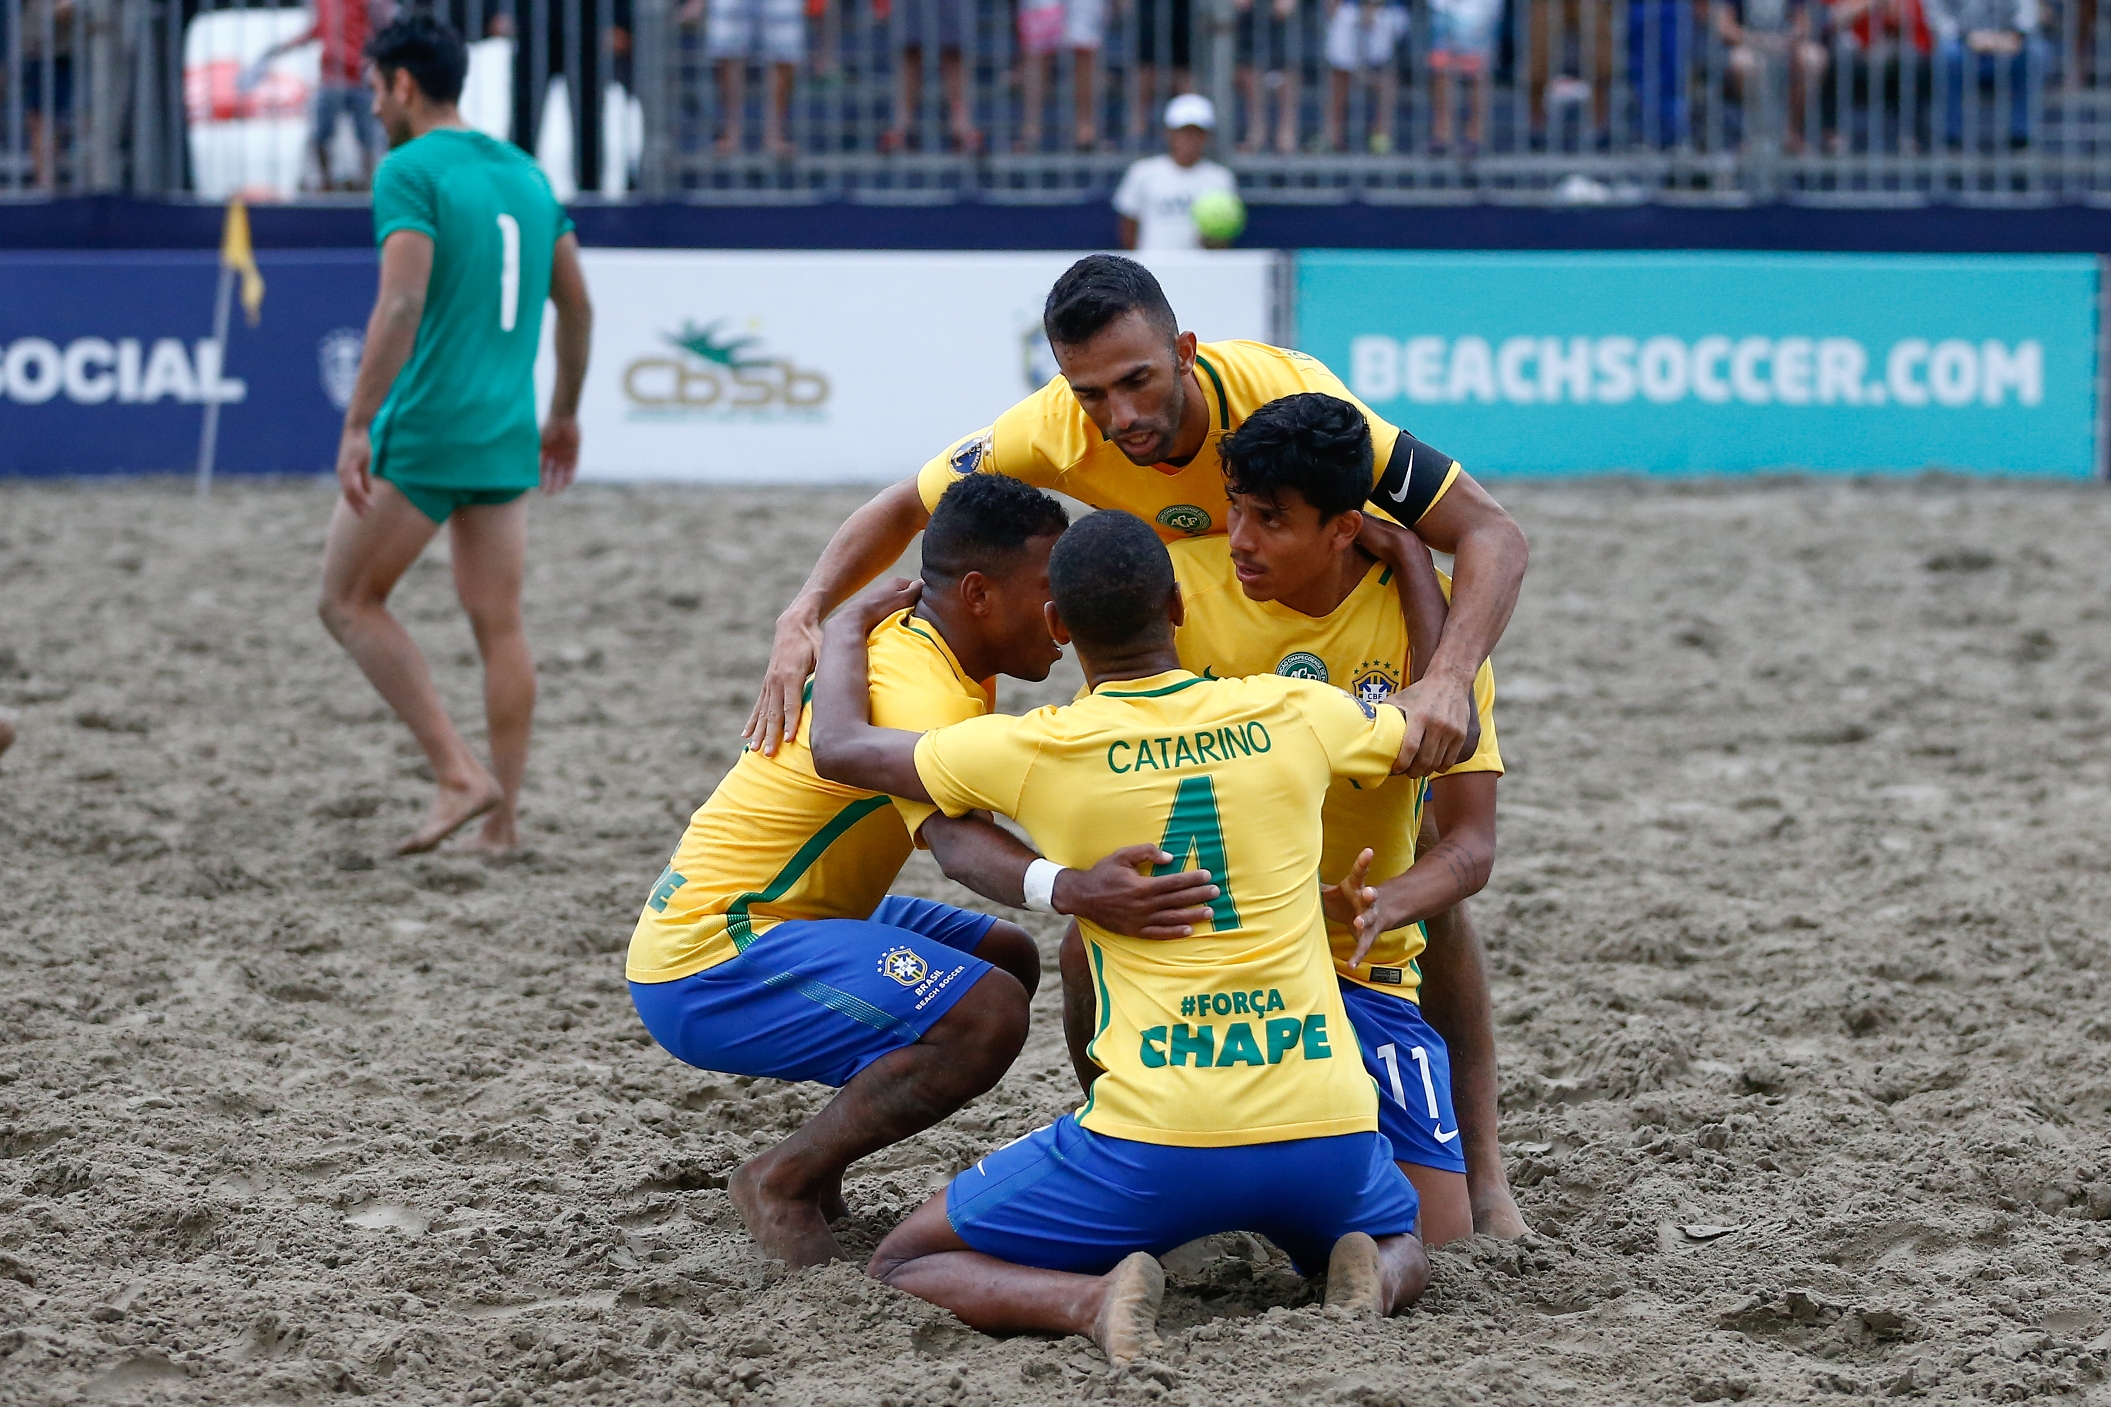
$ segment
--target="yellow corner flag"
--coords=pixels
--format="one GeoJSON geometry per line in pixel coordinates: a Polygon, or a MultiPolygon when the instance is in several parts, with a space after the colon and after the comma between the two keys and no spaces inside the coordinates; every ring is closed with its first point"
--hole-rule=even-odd
{"type": "Polygon", "coordinates": [[[253,252],[246,203],[238,196],[231,199],[227,208],[221,248],[222,267],[239,272],[242,278],[241,299],[248,325],[258,325],[265,286],[253,252]]]}

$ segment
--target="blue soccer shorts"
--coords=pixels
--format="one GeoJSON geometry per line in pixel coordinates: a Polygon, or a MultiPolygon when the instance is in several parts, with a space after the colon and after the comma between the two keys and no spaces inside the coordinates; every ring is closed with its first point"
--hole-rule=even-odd
{"type": "Polygon", "coordinates": [[[877,1058],[917,1042],[992,966],[972,954],[996,921],[993,917],[924,899],[888,895],[868,919],[798,920],[779,923],[762,933],[734,958],[688,977],[660,983],[629,983],[634,1005],[651,1035],[667,1051],[688,1064],[710,1071],[843,1086],[877,1058]]]}
{"type": "Polygon", "coordinates": [[[1448,1049],[1415,1002],[1352,983],[1338,983],[1368,1071],[1379,1088],[1379,1132],[1391,1142],[1394,1160],[1462,1174],[1467,1170],[1454,1111],[1448,1049]]]}
{"type": "Polygon", "coordinates": [[[1358,1230],[1376,1237],[1415,1232],[1419,1210],[1417,1193],[1392,1160],[1387,1142],[1374,1132],[1235,1146],[1191,1147],[1152,1144],[1095,1134],[1067,1116],[991,1153],[950,1182],[945,1195],[948,1219],[956,1233],[973,1249],[1013,1263],[1090,1274],[1102,1273],[1136,1250],[1159,1255],[1198,1237],[1238,1229],[1268,1237],[1308,1275],[1324,1268],[1335,1240],[1358,1230]]]}

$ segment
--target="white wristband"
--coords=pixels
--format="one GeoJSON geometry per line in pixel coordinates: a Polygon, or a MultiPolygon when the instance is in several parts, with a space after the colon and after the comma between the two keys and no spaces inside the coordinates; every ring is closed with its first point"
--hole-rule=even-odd
{"type": "Polygon", "coordinates": [[[1053,890],[1056,879],[1066,868],[1044,858],[1035,858],[1026,869],[1023,886],[1025,907],[1033,911],[1053,914],[1057,912],[1053,903],[1053,890]]]}

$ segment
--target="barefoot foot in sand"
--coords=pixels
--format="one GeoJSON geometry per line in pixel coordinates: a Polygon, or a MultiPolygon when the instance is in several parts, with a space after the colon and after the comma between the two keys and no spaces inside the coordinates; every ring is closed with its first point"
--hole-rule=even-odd
{"type": "Polygon", "coordinates": [[[794,1268],[816,1265],[842,1258],[843,1253],[830,1230],[819,1200],[787,1196],[770,1186],[769,1153],[741,1165],[730,1178],[727,1191],[744,1225],[765,1254],[794,1268]]]}
{"type": "Polygon", "coordinates": [[[486,773],[481,773],[468,783],[441,784],[421,828],[397,847],[399,856],[429,852],[463,826],[503,804],[504,796],[497,782],[486,773]]]}
{"type": "Polygon", "coordinates": [[[1472,1211],[1475,1235],[1486,1234],[1502,1240],[1513,1240],[1524,1236],[1530,1229],[1522,1217],[1510,1189],[1504,1184],[1485,1193],[1474,1193],[1472,1211]]]}
{"type": "Polygon", "coordinates": [[[1109,1273],[1106,1298],[1093,1326],[1092,1337],[1112,1363],[1119,1366],[1161,1346],[1155,1326],[1164,1295],[1165,1279],[1161,1264],[1145,1252],[1131,1253],[1109,1273]]]}

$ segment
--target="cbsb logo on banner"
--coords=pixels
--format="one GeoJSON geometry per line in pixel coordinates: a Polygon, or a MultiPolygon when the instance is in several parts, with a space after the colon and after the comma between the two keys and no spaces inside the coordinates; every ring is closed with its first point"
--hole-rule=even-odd
{"type": "Polygon", "coordinates": [[[2097,263],[2089,258],[1687,254],[1459,255],[1305,253],[1299,256],[1299,323],[1304,348],[1344,373],[1352,389],[1375,408],[1483,473],[1527,473],[1950,469],[2080,477],[2096,472],[2097,263]]]}
{"type": "Polygon", "coordinates": [[[702,327],[686,321],[678,332],[663,334],[666,351],[632,359],[623,370],[622,387],[632,417],[775,418],[821,419],[831,390],[827,376],[763,349],[761,336],[729,333],[720,319],[702,327]]]}

